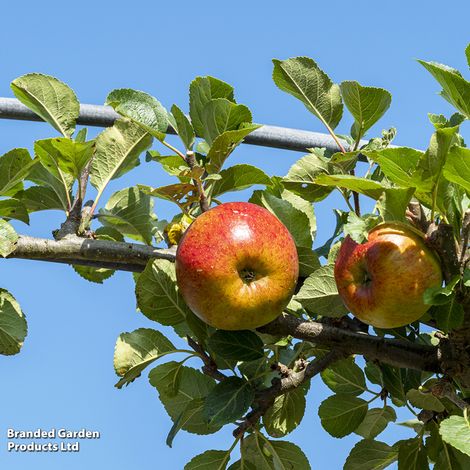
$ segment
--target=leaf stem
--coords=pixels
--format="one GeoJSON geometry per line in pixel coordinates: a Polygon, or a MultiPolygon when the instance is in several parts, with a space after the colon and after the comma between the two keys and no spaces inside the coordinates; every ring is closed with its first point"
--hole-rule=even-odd
{"type": "Polygon", "coordinates": [[[175,147],[170,144],[164,140],[159,141],[164,145],[170,149],[178,155],[184,160],[186,160],[185,155],[175,147]]]}

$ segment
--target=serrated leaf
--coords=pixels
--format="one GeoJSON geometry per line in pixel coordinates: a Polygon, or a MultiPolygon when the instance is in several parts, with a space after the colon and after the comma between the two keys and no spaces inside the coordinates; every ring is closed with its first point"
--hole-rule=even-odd
{"type": "Polygon", "coordinates": [[[101,223],[106,226],[112,227],[119,231],[122,235],[147,244],[151,245],[153,236],[156,230],[156,217],[153,211],[153,199],[148,195],[141,191],[136,187],[130,187],[115,192],[110,198],[103,209],[97,214],[101,223]]]}
{"type": "Polygon", "coordinates": [[[316,219],[314,211],[314,205],[310,202],[306,200],[292,192],[288,190],[283,189],[280,193],[282,199],[289,202],[295,209],[299,210],[305,214],[308,218],[310,227],[309,231],[313,241],[315,238],[317,228],[316,223],[316,219]]]}
{"type": "Polygon", "coordinates": [[[74,133],[76,122],[79,116],[80,106],[75,93],[64,83],[54,77],[47,75],[35,73],[31,73],[22,76],[16,79],[11,83],[11,87],[15,95],[20,101],[52,126],[65,137],[70,137],[74,133]]]}
{"type": "Polygon", "coordinates": [[[299,292],[295,295],[295,299],[301,303],[306,309],[313,313],[330,317],[339,317],[346,314],[347,310],[338,294],[333,272],[334,268],[333,265],[327,265],[320,268],[314,272],[306,279],[299,292]]]}
{"type": "Polygon", "coordinates": [[[273,405],[263,416],[263,423],[268,434],[273,437],[282,437],[293,431],[301,422],[305,412],[306,402],[304,390],[298,388],[276,397],[273,405]]]}
{"type": "Polygon", "coordinates": [[[151,146],[152,142],[152,136],[137,125],[128,120],[120,119],[115,122],[113,126],[104,130],[96,139],[96,148],[90,171],[90,182],[97,189],[98,193],[95,200],[100,197],[109,182],[113,179],[120,176],[137,165],[140,154],[151,146]]]}
{"type": "Polygon", "coordinates": [[[82,171],[91,158],[95,147],[95,142],[91,141],[82,143],[71,140],[70,138],[54,138],[35,141],[35,152],[41,162],[46,168],[55,170],[53,173],[57,178],[58,174],[54,172],[57,169],[77,179],[80,177],[82,171]]]}
{"type": "Polygon", "coordinates": [[[208,450],[203,453],[196,456],[192,458],[190,462],[185,465],[184,470],[225,470],[227,466],[230,457],[230,453],[228,451],[216,450],[208,450]]]}
{"type": "Polygon", "coordinates": [[[426,393],[420,390],[416,389],[411,389],[407,391],[406,396],[407,399],[414,407],[422,409],[435,411],[437,412],[441,412],[445,410],[445,408],[441,401],[430,392],[426,393]]]}
{"type": "MultiPolygon", "coordinates": [[[[55,196],[49,194],[48,198],[52,198],[54,205],[57,205],[57,201],[60,201],[59,209],[66,211],[68,210],[69,206],[70,193],[72,180],[70,177],[66,182],[50,172],[41,164],[37,164],[32,169],[27,179],[53,192],[55,196]]],[[[33,199],[39,193],[35,190],[30,192],[33,199]]],[[[38,203],[32,203],[32,207],[36,207],[38,203]]],[[[24,203],[28,206],[27,202],[24,203]]],[[[27,190],[33,188],[28,188],[27,190]]]]}
{"type": "Polygon", "coordinates": [[[183,112],[177,105],[173,105],[171,109],[171,113],[168,117],[172,126],[175,130],[179,136],[185,146],[186,150],[191,150],[194,144],[195,139],[195,135],[194,130],[191,123],[187,117],[183,112]]]}
{"type": "Polygon", "coordinates": [[[160,332],[152,329],[144,328],[140,328],[129,333],[122,333],[117,340],[114,353],[114,367],[116,374],[122,377],[115,386],[119,388],[132,382],[139,377],[144,369],[164,354],[174,350],[174,345],[160,332]]]}
{"type": "Polygon", "coordinates": [[[382,184],[376,181],[351,175],[322,175],[315,177],[315,183],[322,186],[339,187],[360,193],[377,200],[382,194],[385,188],[382,184]]]}
{"type": "Polygon", "coordinates": [[[293,164],[286,176],[282,180],[285,187],[289,190],[309,201],[315,202],[324,199],[333,189],[322,186],[315,183],[317,176],[328,173],[330,169],[330,165],[329,161],[325,156],[325,149],[315,149],[315,152],[303,157],[293,164]]]}
{"type": "Polygon", "coordinates": [[[15,249],[17,241],[19,237],[14,229],[7,221],[0,219],[0,256],[5,257],[12,253],[15,249]]]}
{"type": "Polygon", "coordinates": [[[423,300],[425,304],[432,305],[443,305],[449,302],[456,286],[460,280],[460,276],[456,275],[443,287],[438,287],[430,288],[426,289],[423,295],[423,300]]]}
{"type": "Polygon", "coordinates": [[[311,470],[308,460],[300,448],[294,444],[287,441],[277,441],[269,440],[258,434],[251,434],[242,441],[241,448],[242,460],[245,465],[237,468],[245,470],[260,470],[311,470]]]}
{"type": "Polygon", "coordinates": [[[276,85],[282,90],[292,95],[304,103],[307,109],[332,128],[333,130],[340,121],[342,116],[343,108],[339,86],[333,83],[330,79],[318,66],[315,61],[307,57],[296,57],[282,61],[274,59],[273,79],[276,85]]]}
{"type": "Polygon", "coordinates": [[[148,186],[138,185],[138,187],[141,191],[150,196],[156,197],[170,201],[181,207],[190,205],[192,202],[196,202],[199,198],[197,194],[197,187],[190,183],[175,183],[177,184],[172,184],[155,188],[152,188],[148,186]]]}
{"type": "Polygon", "coordinates": [[[321,376],[325,384],[335,393],[344,393],[356,395],[362,394],[366,389],[365,378],[361,368],[357,365],[352,357],[350,358],[344,359],[333,364],[321,372],[321,376]]]}
{"type": "Polygon", "coordinates": [[[377,202],[377,209],[383,221],[399,221],[404,222],[406,221],[405,214],[406,209],[414,193],[415,189],[413,188],[386,188],[377,202]]]}
{"type": "Polygon", "coordinates": [[[217,330],[209,337],[208,344],[209,348],[217,355],[227,360],[248,361],[258,359],[264,356],[263,347],[263,342],[257,334],[248,330],[240,331],[231,331],[217,330]]]}
{"type": "Polygon", "coordinates": [[[364,87],[355,81],[343,81],[340,85],[341,92],[344,103],[353,116],[355,121],[351,131],[352,137],[356,140],[360,140],[363,135],[381,118],[390,106],[391,102],[391,95],[386,89],[371,87],[364,87]]]}
{"type": "Polygon", "coordinates": [[[458,328],[462,325],[464,318],[464,309],[462,304],[458,303],[454,293],[446,304],[432,306],[429,312],[436,321],[437,327],[445,333],[449,332],[452,329],[458,328]]]}
{"type": "Polygon", "coordinates": [[[455,145],[451,147],[447,156],[446,162],[443,168],[443,174],[446,179],[463,187],[466,191],[470,193],[470,149],[464,148],[455,145]]]}
{"type": "Polygon", "coordinates": [[[318,412],[323,427],[332,437],[340,438],[352,433],[356,430],[366,416],[368,405],[366,401],[357,397],[347,394],[337,394],[329,397],[321,403],[318,412]]]}
{"type": "Polygon", "coordinates": [[[214,387],[208,395],[205,401],[203,412],[205,418],[210,425],[221,426],[241,418],[248,409],[254,398],[254,391],[250,383],[243,379],[233,376],[225,379],[214,387]]]}
{"type": "Polygon", "coordinates": [[[222,133],[215,138],[207,154],[208,162],[206,165],[207,170],[212,173],[218,173],[226,160],[237,146],[242,142],[245,137],[262,126],[254,124],[249,124],[236,130],[230,130],[222,133]]]}
{"type": "Polygon", "coordinates": [[[63,202],[54,190],[48,187],[38,186],[33,186],[17,193],[16,196],[25,206],[29,212],[33,212],[45,210],[65,210],[63,202]]]}
{"type": "Polygon", "coordinates": [[[342,470],[383,470],[398,459],[398,451],[394,448],[382,442],[369,439],[364,439],[356,444],[351,451],[342,470]]]}
{"type": "Polygon", "coordinates": [[[459,111],[467,117],[467,120],[470,116],[470,83],[464,79],[461,75],[454,70],[442,64],[432,62],[428,62],[421,60],[417,61],[428,70],[444,89],[441,95],[459,111]]]}
{"type": "Polygon", "coordinates": [[[130,89],[115,89],[107,96],[105,104],[113,107],[116,112],[134,122],[144,130],[158,139],[163,140],[169,124],[167,111],[156,98],[144,92],[130,89]]]}
{"type": "Polygon", "coordinates": [[[470,421],[467,410],[463,417],[459,416],[451,416],[440,423],[439,432],[443,440],[455,448],[467,455],[470,456],[470,421]]]}
{"type": "Polygon", "coordinates": [[[205,77],[198,77],[190,83],[190,115],[192,123],[197,135],[202,136],[204,132],[204,129],[202,121],[202,115],[205,105],[212,99],[224,98],[234,103],[233,87],[226,83],[214,77],[207,76],[205,77]]]}
{"type": "Polygon", "coordinates": [[[343,231],[345,236],[349,235],[352,239],[358,243],[362,243],[367,240],[369,231],[379,223],[380,219],[376,216],[369,214],[364,215],[361,217],[357,216],[354,212],[350,212],[348,216],[347,223],[343,227],[343,231]]]}
{"type": "Polygon", "coordinates": [[[215,381],[206,375],[195,369],[187,367],[175,362],[169,362],[156,366],[149,374],[149,378],[150,384],[156,388],[159,394],[159,397],[171,419],[175,422],[181,415],[184,412],[191,408],[191,413],[187,416],[181,428],[189,432],[196,434],[208,434],[216,432],[220,427],[208,425],[203,416],[202,410],[204,405],[204,400],[215,386],[215,381]]]}
{"type": "Polygon", "coordinates": [[[7,219],[14,219],[19,220],[29,225],[29,218],[28,211],[26,207],[23,202],[17,199],[13,198],[9,198],[0,200],[0,217],[7,219]]]}
{"type": "MultiPolygon", "coordinates": [[[[16,299],[6,290],[0,288],[0,354],[7,355],[13,355],[19,353],[27,334],[27,325],[25,317],[16,299]]],[[[1,221],[0,222],[0,231],[1,229],[1,221]]]]}
{"type": "Polygon", "coordinates": [[[224,98],[213,99],[206,103],[202,111],[201,120],[204,131],[202,136],[209,145],[212,145],[216,137],[228,131],[238,130],[244,124],[251,124],[252,120],[252,116],[250,110],[244,105],[234,103],[224,98]]]}
{"type": "Polygon", "coordinates": [[[18,148],[9,151],[0,157],[0,196],[10,196],[9,192],[25,179],[26,179],[37,162],[31,158],[27,149],[18,148]]]}
{"type": "Polygon", "coordinates": [[[168,260],[154,260],[149,262],[144,270],[137,280],[135,289],[138,306],[142,313],[151,320],[158,322],[164,325],[175,325],[184,321],[186,316],[187,307],[179,293],[176,284],[176,277],[174,265],[168,260]]]}
{"type": "Polygon", "coordinates": [[[406,399],[402,375],[400,369],[396,369],[390,366],[382,364],[381,367],[382,376],[384,388],[391,394],[392,400],[396,406],[402,406],[406,403],[406,399]]]}
{"type": "Polygon", "coordinates": [[[319,259],[317,253],[310,248],[306,247],[297,247],[297,251],[299,262],[299,277],[307,277],[321,267],[319,259]]]}
{"type": "Polygon", "coordinates": [[[368,410],[364,419],[355,431],[355,433],[360,435],[366,439],[373,439],[386,429],[388,423],[396,421],[396,414],[393,408],[389,406],[385,406],[382,408],[373,408],[368,410]]]}
{"type": "Polygon", "coordinates": [[[271,178],[258,168],[247,164],[238,164],[221,171],[220,174],[221,178],[212,183],[212,189],[211,193],[212,197],[216,197],[224,193],[232,191],[239,191],[258,184],[263,185],[269,185],[271,182],[271,178]]]}
{"type": "Polygon", "coordinates": [[[294,206],[292,202],[277,197],[266,191],[255,191],[249,201],[263,206],[276,216],[286,227],[292,236],[297,246],[311,248],[313,242],[312,237],[311,221],[306,213],[294,206]]]}

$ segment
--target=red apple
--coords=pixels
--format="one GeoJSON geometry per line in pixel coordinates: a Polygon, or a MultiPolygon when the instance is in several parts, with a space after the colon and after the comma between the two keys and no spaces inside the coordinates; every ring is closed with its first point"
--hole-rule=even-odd
{"type": "Polygon", "coordinates": [[[442,274],[439,260],[432,250],[426,246],[424,238],[417,230],[400,223],[384,223],[377,226],[369,232],[367,242],[359,244],[352,240],[349,236],[344,240],[336,260],[334,273],[338,291],[346,306],[357,318],[370,325],[381,328],[394,328],[408,324],[420,318],[431,307],[423,303],[423,293],[427,288],[442,286],[442,274]]]}
{"type": "Polygon", "coordinates": [[[254,329],[270,322],[280,315],[292,296],[298,277],[298,257],[293,239],[286,227],[273,215],[265,209],[254,204],[242,202],[222,204],[200,215],[190,226],[183,236],[178,246],[176,256],[176,273],[179,290],[190,309],[205,322],[214,327],[226,330],[254,329]]]}

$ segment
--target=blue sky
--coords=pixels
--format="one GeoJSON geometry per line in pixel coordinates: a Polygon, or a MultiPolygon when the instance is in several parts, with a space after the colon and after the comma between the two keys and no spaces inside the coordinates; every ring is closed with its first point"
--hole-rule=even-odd
{"type": "MultiPolygon", "coordinates": [[[[463,50],[468,42],[468,1],[451,1],[444,7],[436,1],[382,3],[370,1],[324,3],[308,1],[284,2],[207,2],[95,1],[84,0],[73,5],[58,1],[9,3],[1,4],[0,57],[0,96],[13,96],[8,85],[15,77],[32,71],[54,75],[72,86],[82,103],[103,103],[109,91],[120,86],[141,89],[154,95],[168,108],[175,102],[186,111],[188,83],[197,75],[213,75],[234,85],[238,101],[251,107],[255,122],[320,131],[324,130],[299,102],[277,90],[271,79],[272,59],[303,55],[313,57],[335,82],[355,79],[364,85],[381,86],[393,93],[392,107],[370,134],[395,125],[398,129],[397,144],[425,148],[433,129],[425,116],[429,112],[451,114],[451,109],[436,93],[439,87],[414,58],[439,61],[468,72],[463,50]]],[[[130,468],[181,469],[191,457],[207,449],[226,449],[231,445],[230,426],[214,436],[202,437],[180,432],[170,450],[164,442],[171,423],[145,375],[125,389],[116,390],[112,360],[115,341],[119,333],[141,327],[157,326],[136,312],[131,275],[119,272],[102,286],[89,283],[78,277],[70,267],[27,261],[0,261],[0,286],[11,291],[20,302],[29,320],[29,335],[20,355],[0,358],[2,381],[0,392],[0,467],[14,470],[37,469],[130,468]],[[103,433],[99,441],[83,441],[79,454],[10,454],[6,453],[6,428],[27,429],[58,427],[94,429],[103,433]]],[[[317,415],[318,404],[329,394],[318,378],[312,382],[306,414],[301,426],[287,438],[301,446],[315,469],[340,469],[357,436],[338,441],[321,429],[317,415]]],[[[271,174],[283,174],[302,154],[245,145],[231,157],[231,163],[253,163],[271,174]]],[[[14,147],[32,148],[34,140],[55,135],[53,129],[44,124],[0,120],[0,155],[14,147]]],[[[107,195],[120,188],[139,183],[162,185],[170,181],[156,166],[142,165],[110,188],[107,195]]],[[[31,227],[15,224],[19,232],[46,237],[63,221],[59,213],[33,214],[31,227]]],[[[319,246],[333,228],[332,208],[340,202],[333,198],[317,207],[319,246]]],[[[392,443],[411,434],[397,426],[391,426],[379,439],[392,443]]],[[[155,210],[160,218],[172,217],[172,206],[157,201],[155,210]]],[[[348,116],[338,128],[339,133],[348,132],[351,121],[348,116]]],[[[234,194],[230,199],[247,199],[248,193],[234,194]]],[[[464,137],[468,131],[467,122],[461,127],[464,137]]]]}

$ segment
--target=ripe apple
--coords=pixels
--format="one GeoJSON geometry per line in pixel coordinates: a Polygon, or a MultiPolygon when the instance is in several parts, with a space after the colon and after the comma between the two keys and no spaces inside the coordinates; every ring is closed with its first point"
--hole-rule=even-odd
{"type": "Polygon", "coordinates": [[[428,288],[442,286],[442,274],[439,260],[433,251],[426,246],[423,234],[402,223],[381,223],[369,232],[367,242],[358,244],[348,236],[343,242],[336,260],[334,272],[338,291],[346,306],[358,319],[377,328],[394,328],[408,324],[420,318],[431,307],[423,303],[423,293],[428,288]]]}
{"type": "Polygon", "coordinates": [[[190,309],[205,322],[214,327],[226,330],[254,329],[270,322],[280,315],[292,296],[298,277],[298,257],[293,239],[286,227],[273,215],[265,209],[252,203],[240,202],[222,204],[200,215],[190,226],[184,234],[178,246],[176,256],[176,273],[179,290],[190,309]]]}

